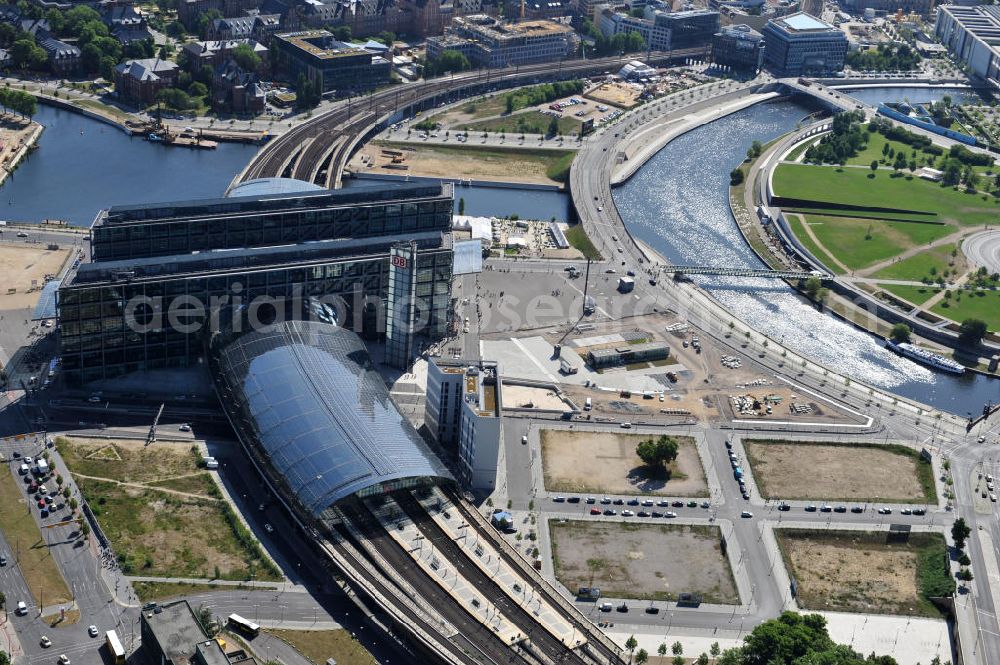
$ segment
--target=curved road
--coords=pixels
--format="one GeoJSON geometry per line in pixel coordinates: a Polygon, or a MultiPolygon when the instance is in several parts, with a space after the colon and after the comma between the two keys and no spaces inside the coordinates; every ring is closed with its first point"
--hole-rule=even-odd
{"type": "Polygon", "coordinates": [[[1000,230],[989,230],[974,234],[963,241],[961,249],[968,259],[976,265],[986,267],[990,274],[1000,272],[1000,230]]]}

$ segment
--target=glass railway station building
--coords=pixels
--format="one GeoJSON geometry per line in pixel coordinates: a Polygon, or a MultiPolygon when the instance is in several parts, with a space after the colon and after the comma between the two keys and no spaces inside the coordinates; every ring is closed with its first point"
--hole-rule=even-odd
{"type": "Polygon", "coordinates": [[[241,184],[227,198],[112,207],[99,213],[90,234],[90,261],[71,269],[59,286],[57,301],[63,374],[70,387],[140,371],[192,367],[205,363],[207,343],[221,309],[245,307],[252,312],[257,304],[264,319],[275,316],[275,303],[321,298],[336,305],[338,323],[368,340],[385,342],[385,363],[403,369],[414,358],[419,340],[443,337],[449,325],[453,254],[450,230],[454,194],[451,185],[439,183],[403,183],[335,190],[316,189],[308,184],[272,179],[241,184]]]}

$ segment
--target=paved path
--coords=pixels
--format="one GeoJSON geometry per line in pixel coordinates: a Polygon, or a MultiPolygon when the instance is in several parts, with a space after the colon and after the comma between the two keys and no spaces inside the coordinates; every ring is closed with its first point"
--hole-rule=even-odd
{"type": "Polygon", "coordinates": [[[977,266],[985,266],[990,273],[1000,272],[1000,230],[986,230],[968,237],[962,243],[962,251],[971,262],[977,266]]]}
{"type": "Polygon", "coordinates": [[[856,272],[862,276],[866,276],[874,274],[881,270],[901,261],[905,260],[924,251],[959,241],[965,234],[969,233],[969,229],[962,229],[924,245],[916,245],[893,257],[874,264],[856,272]]]}
{"type": "Polygon", "coordinates": [[[828,250],[822,242],[816,235],[811,227],[812,225],[808,223],[805,216],[801,214],[794,214],[800,220],[802,227],[811,240],[832,259],[837,266],[846,272],[851,272],[850,268],[846,265],[834,254],[828,250]]]}
{"type": "Polygon", "coordinates": [[[204,495],[191,493],[153,485],[129,482],[72,472],[72,475],[77,478],[82,478],[110,483],[120,486],[148,490],[154,490],[194,499],[201,499],[216,502],[220,502],[223,500],[217,498],[204,495]]]}

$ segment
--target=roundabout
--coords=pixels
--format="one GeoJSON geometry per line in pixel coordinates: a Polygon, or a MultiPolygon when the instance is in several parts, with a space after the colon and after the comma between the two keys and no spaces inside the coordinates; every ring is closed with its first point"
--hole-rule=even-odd
{"type": "Polygon", "coordinates": [[[964,240],[961,249],[970,262],[978,266],[986,268],[991,274],[1000,272],[1000,230],[991,230],[977,233],[964,240]]]}

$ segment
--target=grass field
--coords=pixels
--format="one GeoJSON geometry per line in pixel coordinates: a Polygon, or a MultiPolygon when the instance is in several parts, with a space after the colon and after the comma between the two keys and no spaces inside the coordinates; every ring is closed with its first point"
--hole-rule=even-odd
{"type": "Polygon", "coordinates": [[[994,223],[1000,204],[991,197],[984,201],[979,195],[970,194],[914,177],[890,177],[890,173],[878,173],[875,178],[868,178],[872,171],[862,168],[849,168],[795,164],[781,164],[774,173],[774,186],[776,195],[810,201],[871,207],[886,207],[932,213],[936,216],[928,219],[938,221],[953,220],[962,225],[994,223]]]}
{"type": "Polygon", "coordinates": [[[208,473],[198,468],[199,454],[187,445],[157,444],[145,447],[141,441],[111,441],[58,437],[55,444],[117,554],[125,573],[179,577],[216,578],[240,580],[254,577],[259,580],[280,579],[280,573],[261,550],[258,542],[239,520],[228,503],[220,498],[220,492],[208,473]]]}
{"type": "Polygon", "coordinates": [[[701,593],[704,601],[712,603],[737,603],[738,596],[730,565],[720,546],[720,529],[714,526],[705,526],[549,520],[555,575],[573,594],[580,587],[599,587],[605,596],[645,600],[675,600],[680,592],[701,593]]]}
{"type": "Polygon", "coordinates": [[[209,583],[202,584],[155,582],[139,582],[132,583],[138,599],[143,603],[147,602],[220,590],[241,590],[248,587],[242,585],[237,586],[227,585],[223,586],[209,583]]]}
{"type": "MultiPolygon", "coordinates": [[[[551,117],[539,111],[527,111],[506,116],[462,124],[453,129],[458,130],[467,130],[471,135],[480,132],[487,131],[493,133],[505,132],[511,140],[519,134],[547,134],[551,121],[551,117]]],[[[559,130],[564,135],[576,134],[580,131],[582,124],[579,119],[572,117],[560,117],[558,121],[559,130]]]]}
{"type": "Polygon", "coordinates": [[[891,284],[879,284],[879,287],[894,294],[899,297],[915,305],[919,306],[925,302],[936,293],[938,289],[928,286],[915,286],[891,284]]]}
{"type": "Polygon", "coordinates": [[[921,281],[926,277],[934,280],[946,270],[957,269],[960,273],[964,270],[966,263],[963,255],[959,251],[953,258],[952,254],[958,250],[958,244],[948,243],[924,251],[890,265],[872,274],[874,278],[921,281]],[[955,265],[951,266],[952,261],[955,265]]]}
{"type": "Polygon", "coordinates": [[[845,217],[811,215],[806,218],[820,242],[834,255],[851,268],[857,270],[890,258],[913,247],[926,244],[955,232],[955,228],[949,225],[870,220],[845,217]]]}
{"type": "Polygon", "coordinates": [[[936,503],[937,497],[932,466],[920,458],[918,452],[904,446],[854,443],[829,443],[749,439],[744,441],[745,450],[762,496],[775,499],[809,499],[839,501],[870,501],[936,503]]]}
{"type": "Polygon", "coordinates": [[[796,236],[800,241],[813,255],[817,259],[825,264],[825,266],[836,274],[842,274],[845,272],[829,253],[819,246],[807,232],[804,227],[803,216],[796,214],[789,214],[785,216],[789,222],[792,229],[796,236]]]}
{"type": "MultiPolygon", "coordinates": [[[[11,551],[5,553],[10,561],[17,557],[19,568],[37,606],[69,602],[71,597],[63,577],[52,556],[33,515],[29,513],[29,508],[23,491],[9,469],[0,469],[0,528],[11,551]]],[[[7,598],[8,607],[17,603],[20,598],[7,598]]],[[[61,542],[55,546],[70,548],[73,544],[61,542]]]]}
{"type": "Polygon", "coordinates": [[[587,235],[582,224],[571,225],[566,232],[566,238],[570,245],[580,251],[585,257],[596,261],[602,258],[599,252],[587,235]]]}
{"type": "Polygon", "coordinates": [[[267,631],[293,646],[314,665],[326,665],[328,659],[333,658],[338,665],[377,665],[377,661],[347,630],[304,631],[269,629],[267,631]]]}
{"type": "Polygon", "coordinates": [[[906,541],[890,542],[886,532],[829,531],[776,529],[775,533],[786,566],[798,581],[797,600],[804,609],[834,611],[927,616],[937,617],[941,615],[929,598],[951,595],[956,584],[948,570],[946,544],[942,535],[937,533],[911,533],[906,541]]]}
{"type": "Polygon", "coordinates": [[[564,183],[568,180],[571,166],[576,154],[575,152],[570,152],[565,154],[546,168],[546,176],[554,181],[564,183]]]}
{"type": "Polygon", "coordinates": [[[980,291],[970,292],[961,292],[960,300],[953,297],[949,300],[942,299],[932,307],[931,311],[955,321],[960,322],[968,318],[977,318],[986,322],[990,331],[1000,331],[1000,291],[980,291]]]}

